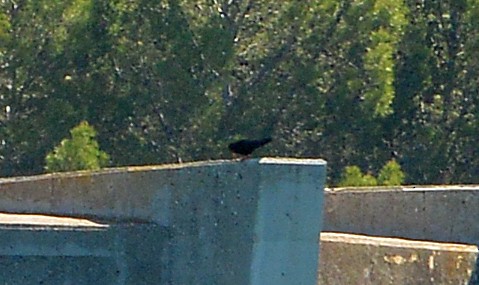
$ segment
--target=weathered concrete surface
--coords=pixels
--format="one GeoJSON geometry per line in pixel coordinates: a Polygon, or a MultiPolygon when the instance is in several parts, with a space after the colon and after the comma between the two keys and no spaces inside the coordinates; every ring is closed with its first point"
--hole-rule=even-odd
{"type": "Polygon", "coordinates": [[[252,275],[251,284],[295,284],[299,285],[316,283],[317,269],[309,266],[318,263],[319,252],[318,243],[318,237],[321,230],[321,223],[317,221],[315,217],[322,217],[322,206],[325,171],[320,166],[325,166],[324,161],[300,159],[287,161],[280,159],[261,159],[261,177],[259,187],[259,192],[256,222],[254,232],[255,241],[253,247],[252,275]]]}
{"type": "Polygon", "coordinates": [[[35,213],[70,216],[91,216],[100,218],[145,221],[153,221],[159,224],[167,226],[169,222],[170,194],[175,188],[176,178],[186,176],[191,168],[221,165],[220,161],[210,163],[194,163],[187,165],[170,165],[139,167],[129,167],[91,172],[81,172],[59,173],[35,176],[0,179],[0,210],[5,212],[20,213],[35,213]]]}
{"type": "Polygon", "coordinates": [[[174,284],[305,284],[315,284],[317,267],[312,265],[318,263],[318,237],[321,226],[321,220],[314,220],[321,216],[322,187],[325,177],[325,163],[319,160],[261,159],[226,165],[213,171],[207,168],[192,169],[187,179],[176,179],[176,187],[182,191],[173,191],[171,196],[172,206],[170,217],[172,236],[170,251],[171,280],[175,280],[174,284]]]}
{"type": "Polygon", "coordinates": [[[156,284],[163,284],[166,270],[161,258],[166,247],[168,232],[163,228],[155,224],[141,224],[135,223],[107,224],[81,219],[54,217],[39,215],[16,215],[2,214],[0,221],[0,284],[156,284]]]}
{"type": "Polygon", "coordinates": [[[419,187],[411,186],[407,187],[383,188],[377,187],[369,189],[365,188],[336,189],[325,191],[324,225],[323,231],[354,233],[378,236],[399,237],[412,239],[473,244],[479,244],[479,213],[478,209],[479,201],[479,186],[451,186],[419,187]]]}
{"type": "Polygon", "coordinates": [[[476,246],[466,245],[428,242],[391,238],[387,238],[323,232],[321,236],[321,259],[319,269],[319,284],[330,285],[344,285],[357,284],[368,285],[407,284],[411,285],[442,284],[458,285],[463,284],[478,284],[471,280],[475,267],[478,251],[476,246]]]}
{"type": "MultiPolygon", "coordinates": [[[[153,223],[167,229],[167,242],[162,244],[161,257],[155,256],[166,269],[160,270],[161,282],[135,283],[130,284],[258,284],[315,284],[317,280],[317,269],[319,248],[318,237],[321,226],[321,213],[326,164],[321,160],[265,158],[242,161],[219,161],[148,167],[131,167],[101,171],[46,175],[28,178],[0,179],[0,210],[16,213],[43,213],[82,217],[91,216],[108,220],[153,223]]],[[[142,244],[138,248],[148,252],[155,243],[143,237],[131,236],[120,244],[142,244]]],[[[50,238],[45,232],[46,240],[50,238]]]]}

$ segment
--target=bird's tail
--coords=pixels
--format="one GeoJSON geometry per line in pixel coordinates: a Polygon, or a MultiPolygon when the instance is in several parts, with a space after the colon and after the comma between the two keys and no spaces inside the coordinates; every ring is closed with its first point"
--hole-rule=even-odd
{"type": "Polygon", "coordinates": [[[270,137],[266,137],[268,138],[265,138],[261,140],[259,140],[260,147],[261,146],[262,146],[272,141],[272,138],[270,137]]]}

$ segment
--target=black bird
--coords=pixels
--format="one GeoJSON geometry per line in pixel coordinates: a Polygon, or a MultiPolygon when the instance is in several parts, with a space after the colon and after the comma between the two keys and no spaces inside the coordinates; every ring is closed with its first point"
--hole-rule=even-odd
{"type": "Polygon", "coordinates": [[[272,138],[268,137],[260,140],[240,140],[236,142],[229,144],[228,148],[235,154],[246,156],[250,155],[254,150],[272,141],[272,138]]]}

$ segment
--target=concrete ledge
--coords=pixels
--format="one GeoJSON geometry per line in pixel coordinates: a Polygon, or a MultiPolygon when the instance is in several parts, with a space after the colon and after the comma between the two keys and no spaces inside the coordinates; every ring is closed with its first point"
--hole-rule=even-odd
{"type": "Polygon", "coordinates": [[[0,213],[0,227],[16,226],[33,227],[40,227],[71,228],[95,229],[99,229],[108,227],[108,225],[106,224],[95,222],[85,219],[76,218],[60,217],[43,215],[27,214],[12,214],[0,213]]]}
{"type": "Polygon", "coordinates": [[[394,186],[371,186],[355,187],[346,187],[326,188],[325,191],[328,192],[335,192],[333,193],[342,192],[353,192],[376,191],[414,191],[430,191],[439,190],[441,191],[446,190],[450,191],[452,190],[456,190],[475,191],[479,190],[479,185],[462,185],[416,185],[394,186]]]}
{"type": "Polygon", "coordinates": [[[321,237],[321,257],[319,271],[319,284],[332,285],[367,284],[416,284],[420,285],[431,284],[470,284],[475,268],[478,255],[477,246],[469,245],[427,242],[401,239],[366,236],[338,233],[322,232],[321,237]]]}
{"type": "Polygon", "coordinates": [[[479,244],[479,212],[476,207],[479,203],[479,187],[474,185],[460,185],[456,186],[420,186],[396,187],[350,188],[330,189],[325,192],[324,231],[362,234],[378,236],[399,237],[412,239],[473,244],[479,244]]]}

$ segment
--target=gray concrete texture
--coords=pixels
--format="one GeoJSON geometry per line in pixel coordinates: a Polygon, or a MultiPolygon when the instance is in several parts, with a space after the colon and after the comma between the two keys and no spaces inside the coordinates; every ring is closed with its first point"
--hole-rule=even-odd
{"type": "Polygon", "coordinates": [[[413,285],[433,285],[440,284],[444,285],[477,284],[474,270],[478,253],[477,246],[418,241],[394,238],[373,237],[340,233],[322,232],[321,237],[321,258],[319,270],[319,285],[347,285],[351,284],[374,285],[404,284],[413,285]]]}
{"type": "Polygon", "coordinates": [[[82,172],[7,179],[0,179],[0,211],[14,213],[37,213],[78,217],[93,217],[108,228],[87,224],[64,227],[56,225],[57,221],[50,221],[50,225],[31,224],[20,232],[15,227],[25,227],[24,223],[6,223],[0,232],[5,238],[1,239],[0,248],[10,248],[10,254],[0,273],[10,277],[9,267],[38,268],[38,276],[53,270],[46,268],[49,263],[55,268],[60,267],[59,280],[44,284],[87,284],[96,278],[103,278],[101,284],[316,284],[319,249],[318,237],[320,232],[323,191],[326,164],[321,160],[285,159],[262,158],[243,161],[218,161],[147,167],[131,167],[93,172],[82,172]],[[74,256],[63,250],[53,257],[46,254],[54,245],[76,239],[73,248],[84,255],[74,256]],[[42,253],[30,255],[20,249],[32,244],[35,239],[46,244],[42,253]],[[77,245],[91,241],[102,250],[77,245]],[[65,279],[72,272],[73,279],[65,279]]]}
{"type": "Polygon", "coordinates": [[[411,239],[472,244],[479,244],[479,213],[478,209],[479,201],[479,186],[446,186],[424,187],[411,186],[407,187],[384,188],[378,187],[370,189],[366,188],[333,189],[325,191],[324,226],[323,231],[353,233],[377,236],[399,237],[411,239]]]}
{"type": "Polygon", "coordinates": [[[168,233],[166,229],[155,224],[122,223],[110,224],[101,223],[80,219],[36,215],[2,214],[0,230],[0,284],[136,284],[162,284],[165,270],[160,258],[167,242],[168,233]],[[143,245],[149,246],[146,251],[143,245]]]}

